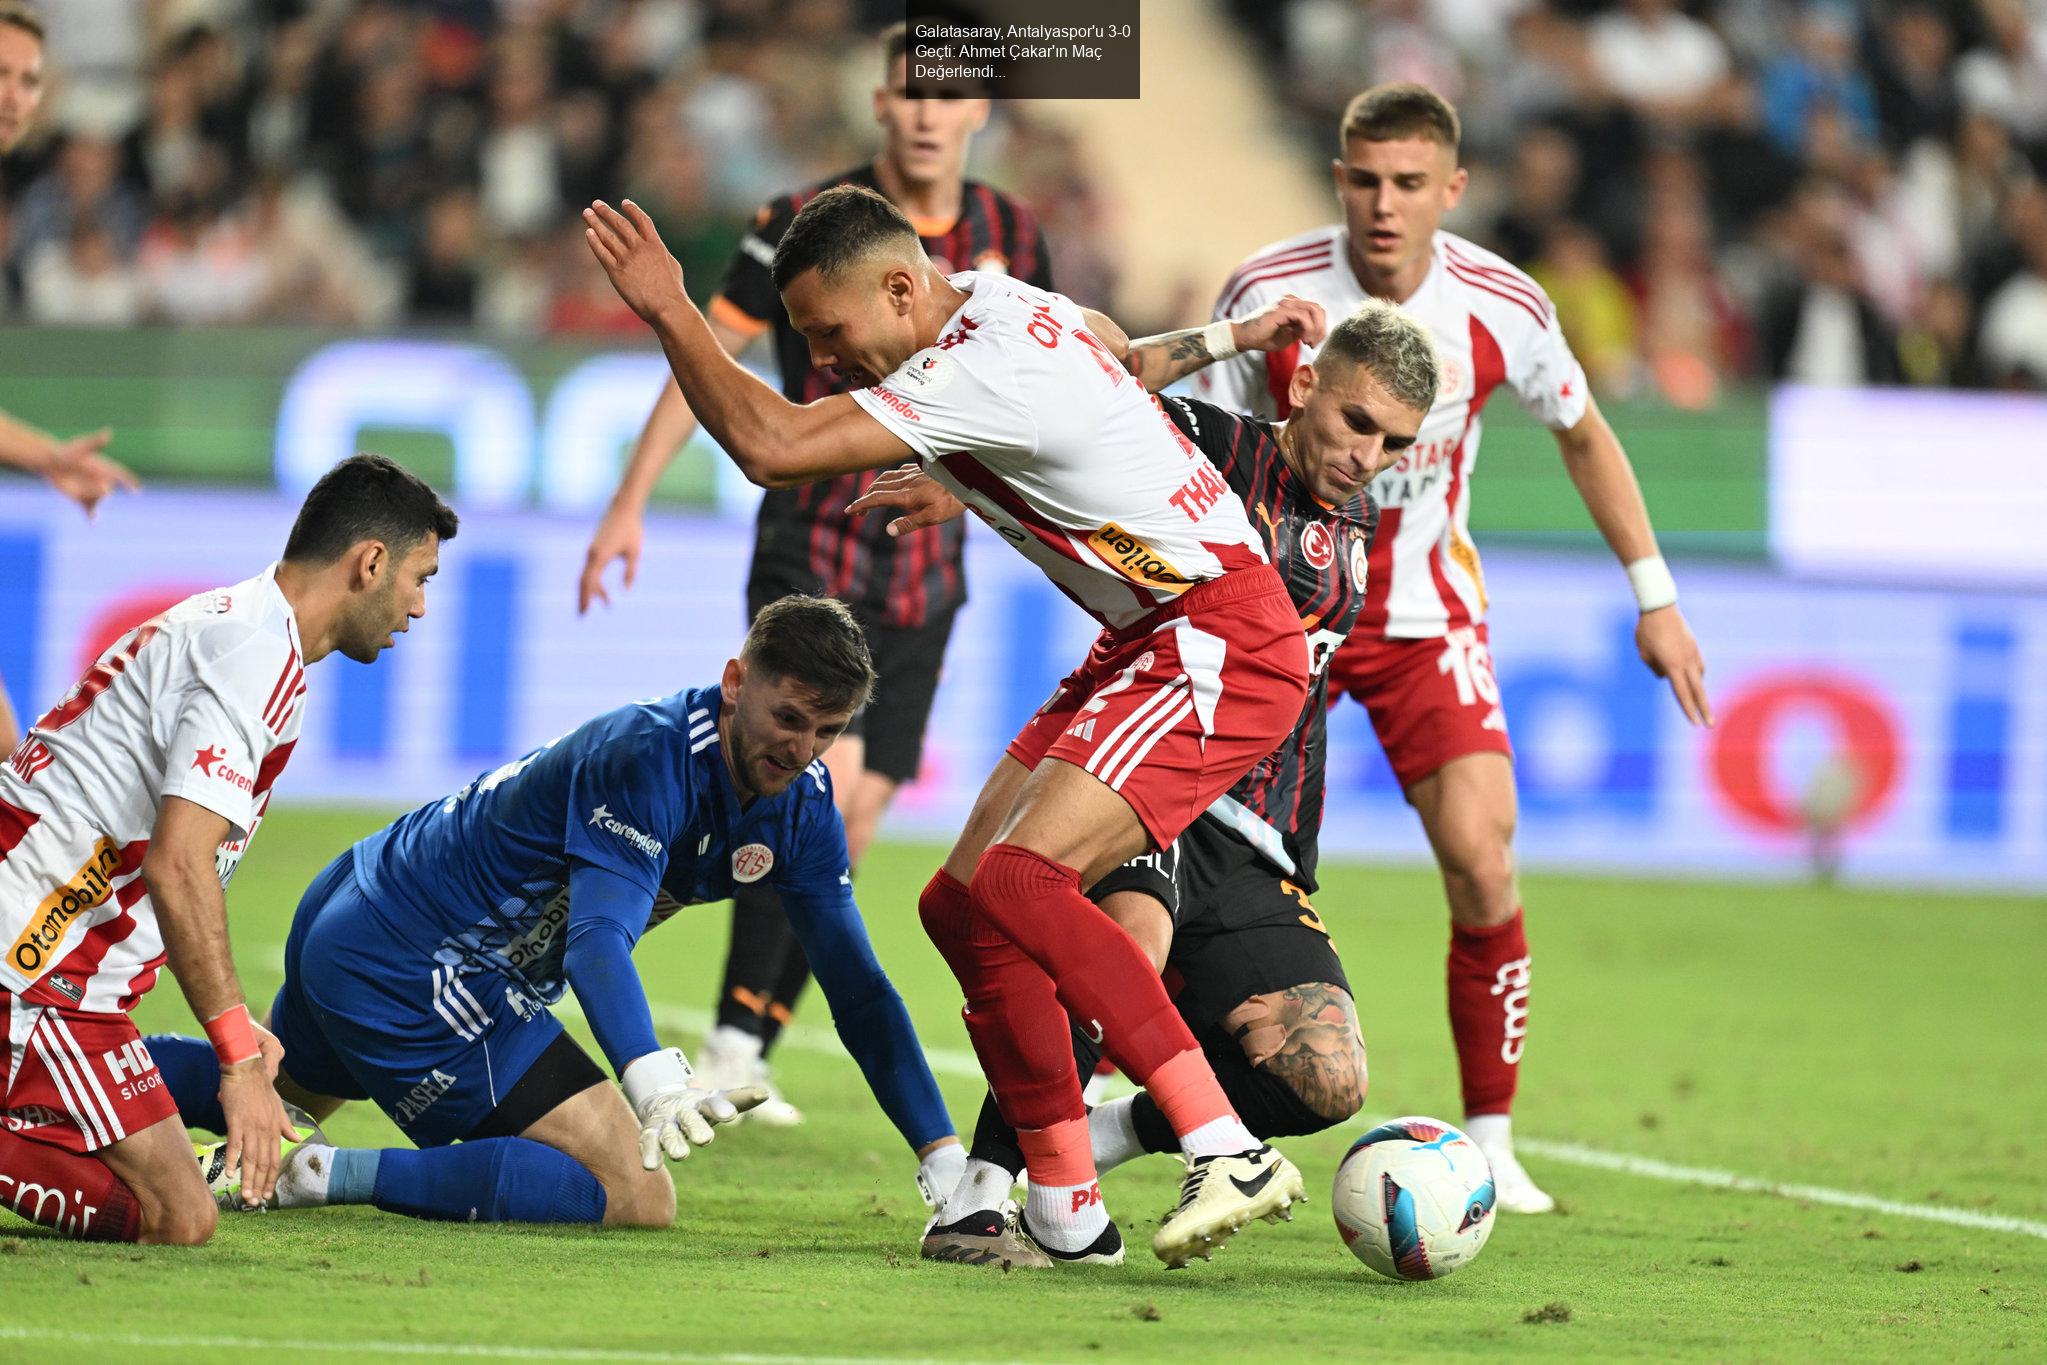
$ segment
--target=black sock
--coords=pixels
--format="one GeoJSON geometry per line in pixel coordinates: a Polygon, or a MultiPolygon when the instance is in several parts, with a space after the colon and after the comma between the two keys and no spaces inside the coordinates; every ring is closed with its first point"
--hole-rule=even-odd
{"type": "Polygon", "coordinates": [[[717,1024],[732,1027],[764,1039],[769,1036],[777,979],[794,938],[774,887],[759,882],[736,886],[733,906],[731,941],[717,1011],[717,1024]]]}
{"type": "Polygon", "coordinates": [[[772,1049],[791,1017],[798,1000],[812,976],[802,946],[792,930],[788,932],[782,963],[772,982],[769,1010],[762,1022],[763,1056],[772,1049]]]}

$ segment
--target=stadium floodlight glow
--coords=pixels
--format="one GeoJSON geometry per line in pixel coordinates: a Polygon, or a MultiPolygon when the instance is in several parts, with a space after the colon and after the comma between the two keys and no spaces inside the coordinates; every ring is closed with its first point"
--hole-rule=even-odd
{"type": "Polygon", "coordinates": [[[525,380],[502,355],[485,347],[441,342],[374,340],[339,342],[319,350],[292,374],[281,402],[276,427],[275,466],[280,489],[301,496],[334,464],[356,452],[359,432],[372,427],[416,430],[445,436],[453,446],[455,495],[470,506],[507,508],[525,505],[533,482],[536,422],[533,397],[525,380]]]}

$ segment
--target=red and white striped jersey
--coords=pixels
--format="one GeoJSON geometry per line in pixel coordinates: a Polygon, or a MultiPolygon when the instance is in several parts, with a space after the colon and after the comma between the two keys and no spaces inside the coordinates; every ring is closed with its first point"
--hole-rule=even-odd
{"type": "MultiPolygon", "coordinates": [[[[1541,287],[1502,258],[1452,233],[1438,231],[1433,242],[1431,267],[1419,288],[1399,305],[1429,328],[1438,346],[1442,376],[1440,392],[1413,446],[1370,484],[1371,495],[1383,510],[1369,567],[1367,599],[1353,637],[1435,638],[1483,619],[1486,601],[1482,572],[1469,532],[1470,484],[1481,432],[1480,412],[1493,390],[1504,383],[1532,416],[1555,430],[1575,426],[1587,409],[1586,381],[1541,287]]],[[[1305,233],[1254,253],[1232,276],[1217,299],[1215,317],[1242,317],[1290,292],[1322,305],[1332,325],[1367,301],[1350,263],[1348,230],[1339,224],[1305,233]]],[[[1287,386],[1297,365],[1313,360],[1314,348],[1296,346],[1270,354],[1250,353],[1199,372],[1194,392],[1213,402],[1274,420],[1288,416],[1287,386]]]]}
{"type": "Polygon", "coordinates": [[[920,351],[878,384],[851,396],[918,454],[927,470],[1047,574],[1056,586],[1106,627],[1119,631],[1144,620],[1193,585],[1266,560],[1263,546],[1235,492],[1112,354],[1086,328],[1083,312],[1070,299],[1002,275],[963,271],[950,280],[972,296],[948,321],[938,344],[920,351]]]}
{"type": "Polygon", "coordinates": [[[215,855],[220,882],[225,888],[267,808],[271,788],[297,741],[307,689],[295,612],[275,582],[274,567],[256,578],[191,597],[117,639],[62,701],[37,721],[0,774],[0,973],[0,988],[87,1011],[124,1012],[153,985],[164,958],[162,939],[140,870],[163,797],[181,797],[225,817],[234,829],[215,855]]]}

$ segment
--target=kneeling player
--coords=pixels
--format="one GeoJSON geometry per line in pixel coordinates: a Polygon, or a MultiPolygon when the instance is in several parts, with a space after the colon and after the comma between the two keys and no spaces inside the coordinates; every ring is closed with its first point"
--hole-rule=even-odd
{"type": "MultiPolygon", "coordinates": [[[[846,607],[824,598],[787,597],[764,607],[719,685],[620,708],[416,811],[341,855],[303,897],[286,948],[286,976],[269,1021],[287,1051],[279,1089],[318,1119],[349,1099],[372,1098],[421,1150],[355,1151],[303,1143],[288,1159],[275,1202],[284,1207],[360,1202],[413,1216],[468,1221],[593,1222],[666,1226],[675,1218],[675,1188],[659,1157],[681,1158],[766,1093],[755,1086],[715,1092],[698,1086],[680,1049],[660,1047],[630,953],[640,935],[684,904],[730,899],[735,884],[772,880],[832,1006],[838,1030],[891,1119],[923,1160],[920,1183],[942,1191],[963,1158],[902,1001],[877,963],[851,895],[844,835],[821,757],[871,690],[874,673],[865,641],[846,607]],[[623,1087],[623,1097],[548,1010],[570,985],[623,1087]]],[[[210,1128],[210,1051],[152,1041],[188,1118],[210,1128]]]]}
{"type": "MultiPolygon", "coordinates": [[[[1420,326],[1384,303],[1371,303],[1330,329],[1317,362],[1294,372],[1295,419],[1280,428],[1193,400],[1163,399],[1167,416],[1210,459],[1249,509],[1309,638],[1312,682],[1291,734],[1165,851],[1146,855],[1107,873],[1089,893],[1152,957],[1182,979],[1176,1006],[1238,1114],[1259,1138],[1320,1130],[1357,1112],[1364,1090],[1364,1053],[1342,968],[1305,895],[1312,890],[1325,754],[1326,662],[1355,622],[1364,600],[1367,558],[1377,514],[1364,494],[1365,482],[1412,443],[1436,390],[1435,350],[1420,326]]],[[[985,1106],[969,1171],[926,1235],[926,1256],[1020,1266],[1115,1258],[1058,1251],[1001,1212],[1022,1160],[1013,1137],[992,1104],[985,1106]]],[[[1101,1108],[1090,1117],[1090,1138],[1098,1164],[1113,1165],[1149,1148],[1163,1113],[1147,1099],[1101,1108]]],[[[883,480],[861,505],[909,506],[914,524],[949,510],[913,478],[898,474],[883,480]]],[[[1089,1070],[1101,1051],[1093,1032],[1075,1031],[1080,1059],[1089,1070]]],[[[1133,356],[1167,339],[1132,343],[1133,356]]]]}

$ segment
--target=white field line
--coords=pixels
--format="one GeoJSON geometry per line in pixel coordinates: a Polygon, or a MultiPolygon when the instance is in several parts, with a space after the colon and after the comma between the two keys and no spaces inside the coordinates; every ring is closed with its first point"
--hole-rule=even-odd
{"type": "MultiPolygon", "coordinates": [[[[2047,1240],[2047,1222],[1932,1204],[1897,1201],[1853,1191],[1803,1184],[1780,1182],[1712,1168],[1686,1166],[1580,1144],[1516,1136],[1516,1151],[1552,1161],[1668,1182],[1773,1196],[1799,1201],[2047,1240]]],[[[714,1024],[712,1012],[697,1008],[655,1005],[651,1011],[655,1024],[665,1029],[701,1036],[714,1024]]],[[[983,1076],[978,1061],[970,1051],[927,1047],[925,1055],[934,1073],[978,1080],[983,1076]]],[[[835,1033],[815,1026],[795,1025],[783,1030],[785,1044],[806,1051],[847,1056],[835,1033]]],[[[556,1011],[565,1017],[582,1019],[572,998],[565,998],[556,1011]]],[[[281,945],[276,954],[281,968],[281,945]]]]}
{"type": "Polygon", "coordinates": [[[630,1365],[1020,1365],[1014,1362],[977,1362],[908,1357],[743,1353],[696,1353],[604,1348],[520,1346],[470,1342],[433,1343],[425,1342],[306,1340],[217,1335],[171,1335],[87,1332],[52,1328],[0,1325],[0,1343],[9,1341],[147,1350],[204,1350],[327,1355],[346,1354],[531,1361],[620,1362],[630,1365]]]}

